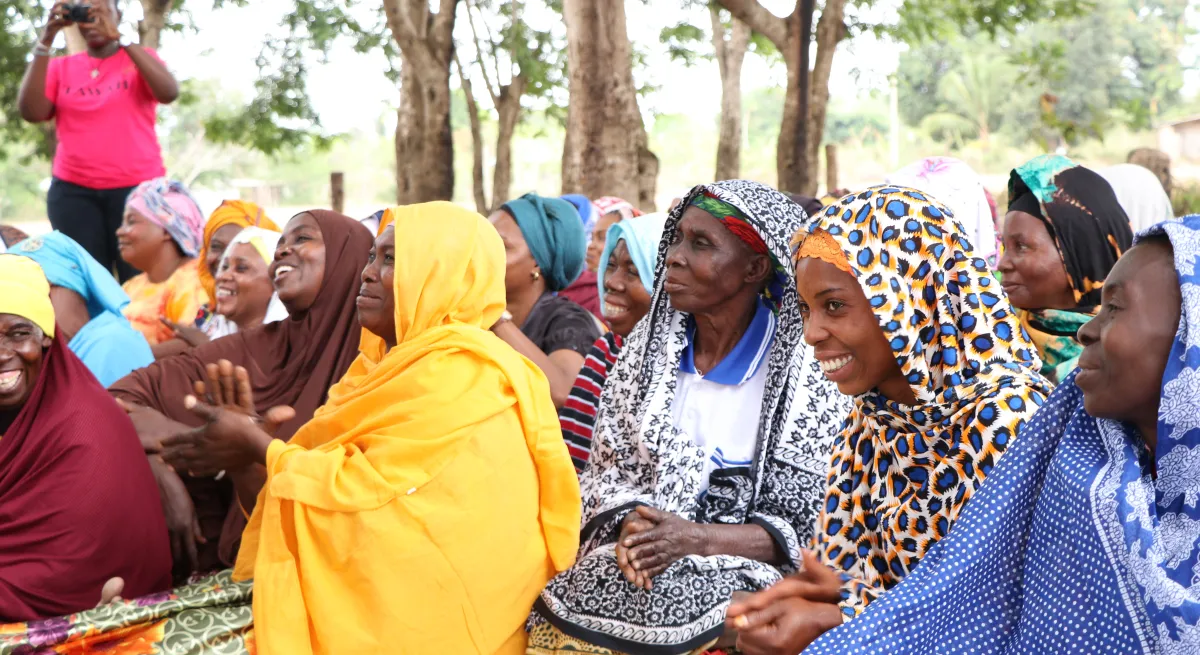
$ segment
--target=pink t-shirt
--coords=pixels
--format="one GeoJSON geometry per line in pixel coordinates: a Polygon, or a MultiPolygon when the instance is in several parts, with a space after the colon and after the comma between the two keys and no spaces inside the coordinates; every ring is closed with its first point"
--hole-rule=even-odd
{"type": "MultiPolygon", "coordinates": [[[[127,52],[122,48],[113,56],[103,59],[92,58],[86,53],[54,58],[49,62],[46,83],[46,95],[55,105],[57,148],[53,165],[53,174],[56,178],[93,189],[108,189],[134,186],[146,180],[166,175],[155,127],[157,101],[127,52]]],[[[151,56],[161,61],[153,49],[145,49],[151,56]]]]}

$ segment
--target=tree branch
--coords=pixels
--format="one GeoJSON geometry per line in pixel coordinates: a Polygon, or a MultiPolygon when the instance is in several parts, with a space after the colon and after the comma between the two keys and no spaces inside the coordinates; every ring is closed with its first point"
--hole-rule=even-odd
{"type": "MultiPolygon", "coordinates": [[[[466,11],[477,54],[477,59],[485,84],[487,90],[493,102],[493,106],[497,106],[499,102],[499,97],[497,88],[489,78],[488,70],[485,59],[488,55],[485,55],[476,26],[472,10],[473,4],[470,0],[466,0],[466,11]]],[[[495,60],[495,48],[492,48],[488,54],[495,60]]],[[[497,69],[497,85],[500,82],[497,69]]]]}
{"type": "Polygon", "coordinates": [[[725,32],[725,27],[720,18],[720,10],[717,4],[710,3],[709,7],[712,29],[712,40],[715,53],[719,68],[720,74],[723,80],[727,72],[727,68],[725,32]]]}
{"type": "Polygon", "coordinates": [[[484,178],[482,144],[482,130],[479,117],[478,108],[469,79],[458,55],[454,52],[453,59],[458,71],[467,106],[473,147],[473,193],[478,213],[485,214],[490,213],[490,208],[485,195],[483,187],[484,178]]]}
{"type": "Polygon", "coordinates": [[[765,35],[782,53],[787,50],[787,20],[776,16],[769,11],[757,0],[717,0],[720,4],[730,11],[734,18],[745,22],[751,29],[765,35]]]}

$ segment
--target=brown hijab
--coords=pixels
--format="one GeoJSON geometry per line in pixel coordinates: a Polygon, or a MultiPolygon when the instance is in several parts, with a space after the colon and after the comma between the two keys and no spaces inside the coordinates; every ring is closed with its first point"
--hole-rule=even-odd
{"type": "MultiPolygon", "coordinates": [[[[262,412],[279,405],[293,406],[297,416],[282,426],[276,436],[288,440],[325,401],[328,389],[342,377],[358,354],[360,328],[355,300],[374,236],[357,221],[337,212],[317,209],[305,212],[316,218],[327,249],[324,279],[313,306],[304,313],[218,339],[184,353],[163,359],[114,383],[108,391],[120,400],[149,407],[182,424],[197,426],[202,422],[184,407],[183,400],[192,390],[192,382],[204,379],[206,365],[225,358],[249,371],[257,411],[262,412]]],[[[202,570],[216,565],[212,548],[220,535],[220,560],[231,565],[245,520],[239,508],[229,508],[232,497],[229,482],[184,477],[209,543],[201,557],[202,570]]]]}

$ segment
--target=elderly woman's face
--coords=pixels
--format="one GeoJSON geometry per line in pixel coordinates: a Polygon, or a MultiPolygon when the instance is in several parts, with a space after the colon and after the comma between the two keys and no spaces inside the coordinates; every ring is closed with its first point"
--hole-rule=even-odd
{"type": "Polygon", "coordinates": [[[255,321],[262,322],[275,289],[267,272],[268,266],[255,247],[247,243],[238,243],[230,247],[215,280],[216,312],[242,327],[249,327],[255,321]]]}
{"type": "Polygon", "coordinates": [[[44,335],[42,331],[27,318],[11,314],[0,314],[0,411],[17,410],[23,406],[35,385],[42,368],[44,351],[50,347],[52,340],[44,335]]]}
{"type": "Polygon", "coordinates": [[[390,226],[374,241],[367,264],[361,275],[361,283],[356,302],[360,325],[391,345],[397,339],[394,305],[394,279],[395,229],[390,226]]]}
{"type": "Polygon", "coordinates": [[[206,259],[204,264],[214,277],[219,273],[218,269],[223,255],[229,244],[243,228],[236,224],[227,224],[216,230],[209,241],[206,259]]]}
{"type": "Polygon", "coordinates": [[[889,400],[905,403],[913,402],[911,390],[888,341],[858,281],[850,274],[825,261],[805,257],[796,262],[796,277],[806,342],[811,345],[826,377],[837,385],[842,394],[861,395],[877,388],[889,400]]]}
{"type": "Polygon", "coordinates": [[[268,270],[269,275],[280,300],[292,315],[306,311],[314,304],[323,282],[325,270],[325,244],[320,227],[315,218],[309,213],[302,213],[292,218],[286,226],[277,246],[274,259],[268,270]]]}
{"type": "Polygon", "coordinates": [[[695,314],[708,314],[717,312],[735,298],[751,293],[756,295],[772,270],[766,256],[756,254],[718,219],[698,207],[689,207],[682,215],[680,223],[672,236],[666,259],[666,275],[664,285],[672,306],[679,311],[695,314]]]}
{"type": "Polygon", "coordinates": [[[1013,305],[1022,309],[1070,309],[1077,305],[1062,258],[1045,224],[1036,217],[1022,211],[1012,211],[1005,217],[1003,238],[1004,252],[997,269],[1002,273],[1002,285],[1013,305]]]}
{"type": "Polygon", "coordinates": [[[1114,266],[1102,290],[1102,304],[1099,313],[1078,331],[1078,339],[1085,347],[1078,361],[1080,370],[1075,382],[1083,392],[1086,411],[1094,417],[1125,421],[1139,426],[1156,424],[1163,376],[1180,320],[1181,296],[1170,244],[1150,240],[1131,249],[1114,266]]]}
{"type": "Polygon", "coordinates": [[[134,209],[126,209],[122,224],[116,232],[120,255],[125,262],[141,270],[148,268],[162,254],[164,245],[174,245],[173,239],[167,231],[134,209]]]}
{"type": "Polygon", "coordinates": [[[506,258],[506,267],[505,284],[508,297],[513,297],[515,292],[522,291],[531,286],[534,282],[538,266],[515,219],[507,211],[499,210],[489,216],[489,220],[498,232],[504,245],[506,258]]]}
{"type": "Polygon", "coordinates": [[[623,337],[628,336],[636,324],[648,313],[651,301],[650,292],[644,287],[636,264],[630,255],[626,241],[622,239],[615,246],[602,273],[605,292],[603,312],[614,332],[623,337]]]}

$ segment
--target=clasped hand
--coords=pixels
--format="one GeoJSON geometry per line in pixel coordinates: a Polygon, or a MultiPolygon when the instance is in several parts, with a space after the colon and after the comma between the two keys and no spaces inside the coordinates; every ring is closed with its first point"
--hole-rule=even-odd
{"type": "Polygon", "coordinates": [[[812,551],[804,551],[802,562],[802,569],[765,590],[734,601],[727,611],[727,628],[738,632],[737,647],[744,655],[796,655],[827,631],[842,623],[842,613],[838,604],[842,599],[843,579],[839,574],[822,563],[812,551]]]}
{"type": "Polygon", "coordinates": [[[206,423],[202,426],[168,438],[162,441],[162,457],[173,468],[193,476],[211,476],[223,471],[238,472],[253,464],[265,464],[266,451],[279,425],[295,417],[294,409],[284,406],[274,407],[261,416],[256,411],[248,372],[242,366],[235,367],[227,360],[221,360],[216,364],[206,365],[207,383],[202,380],[193,382],[194,394],[183,399],[186,407],[206,423]]]}
{"type": "Polygon", "coordinates": [[[652,578],[660,574],[676,561],[688,555],[705,555],[707,536],[704,526],[687,520],[675,514],[647,506],[637,506],[623,521],[616,548],[616,557],[619,568],[631,584],[646,590],[653,589],[652,578]]]}

